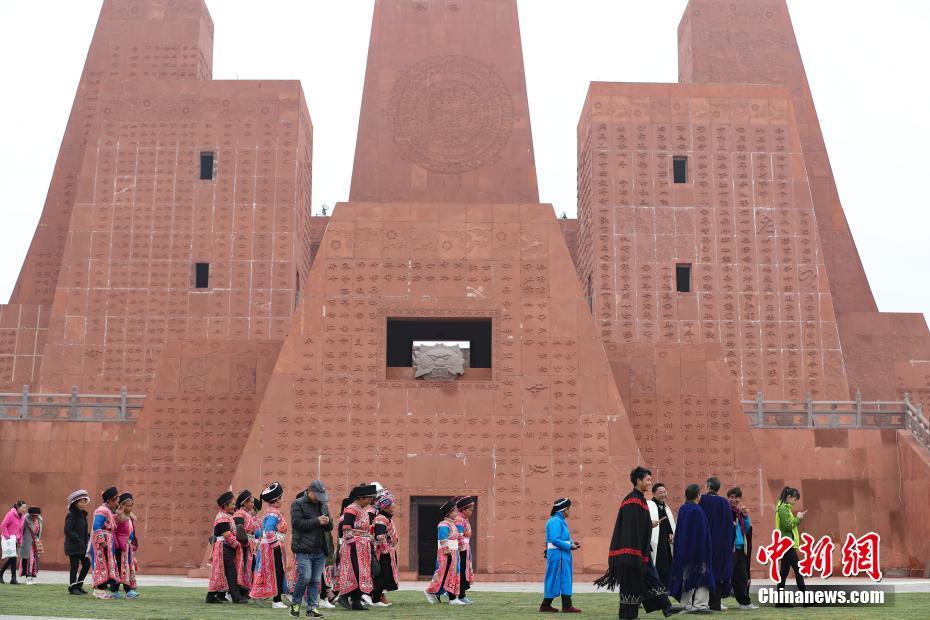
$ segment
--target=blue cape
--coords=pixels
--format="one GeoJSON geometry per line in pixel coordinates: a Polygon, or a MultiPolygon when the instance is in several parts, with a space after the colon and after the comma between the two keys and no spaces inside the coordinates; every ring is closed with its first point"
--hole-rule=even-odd
{"type": "Polygon", "coordinates": [[[697,504],[687,502],[679,508],[674,541],[674,552],[669,584],[669,594],[681,602],[683,593],[703,586],[712,591],[716,589],[716,582],[712,568],[712,556],[711,539],[706,516],[703,511],[697,504]]]}
{"type": "Polygon", "coordinates": [[[711,539],[713,561],[712,566],[713,573],[717,580],[716,593],[724,598],[730,594],[733,569],[733,548],[735,537],[733,518],[729,503],[726,499],[717,495],[703,494],[700,500],[699,505],[706,515],[711,539]]]}

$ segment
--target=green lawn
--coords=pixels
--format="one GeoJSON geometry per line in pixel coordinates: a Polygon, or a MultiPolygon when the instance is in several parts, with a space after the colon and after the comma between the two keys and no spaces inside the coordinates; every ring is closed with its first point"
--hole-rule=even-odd
{"type": "MultiPolygon", "coordinates": [[[[125,620],[141,618],[167,618],[173,620],[188,618],[249,618],[276,617],[282,620],[288,617],[286,610],[272,610],[268,603],[243,605],[205,605],[204,600],[205,592],[195,588],[161,587],[140,588],[142,596],[135,600],[96,600],[90,595],[78,597],[68,595],[64,586],[41,585],[12,587],[0,585],[0,614],[110,618],[125,620]]],[[[367,612],[348,612],[340,609],[323,611],[329,618],[347,618],[359,615],[386,619],[429,618],[453,618],[509,619],[538,617],[539,594],[488,593],[476,592],[472,598],[477,602],[472,607],[451,607],[444,605],[429,606],[420,592],[406,591],[389,594],[394,606],[384,609],[374,609],[367,612]]],[[[819,620],[829,618],[930,618],[930,594],[897,594],[893,606],[881,608],[779,609],[767,607],[754,612],[726,611],[723,616],[734,618],[812,618],[819,620]]],[[[582,617],[617,618],[618,598],[612,593],[577,594],[573,602],[585,611],[582,617]]],[[[662,619],[659,612],[647,616],[641,613],[640,617],[662,619]]]]}

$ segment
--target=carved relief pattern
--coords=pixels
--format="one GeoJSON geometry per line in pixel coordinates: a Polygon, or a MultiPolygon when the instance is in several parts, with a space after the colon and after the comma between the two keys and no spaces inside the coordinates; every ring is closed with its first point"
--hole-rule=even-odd
{"type": "Polygon", "coordinates": [[[411,66],[398,77],[393,89],[390,104],[394,143],[399,153],[406,159],[431,171],[456,174],[479,168],[494,159],[508,141],[514,122],[513,104],[508,88],[493,67],[468,56],[442,55],[427,58],[411,66]]]}

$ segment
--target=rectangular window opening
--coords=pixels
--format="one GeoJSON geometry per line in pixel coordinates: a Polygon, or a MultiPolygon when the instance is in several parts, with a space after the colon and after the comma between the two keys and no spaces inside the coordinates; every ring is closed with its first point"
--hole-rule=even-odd
{"type": "Polygon", "coordinates": [[[685,293],[691,292],[692,288],[691,283],[691,274],[692,268],[691,264],[676,264],[676,292],[685,293]]]}
{"type": "MultiPolygon", "coordinates": [[[[455,376],[466,380],[491,380],[492,356],[492,323],[490,318],[435,319],[430,317],[416,318],[387,318],[386,353],[386,362],[388,378],[418,378],[415,356],[422,348],[442,344],[453,348],[458,347],[463,350],[464,374],[455,376]]],[[[438,374],[442,376],[443,358],[437,357],[430,361],[438,364],[438,374]]],[[[432,372],[424,378],[437,377],[432,372]]]]}
{"type": "Polygon", "coordinates": [[[688,182],[687,175],[687,162],[688,160],[687,156],[673,156],[673,180],[675,184],[683,184],[688,182]]]}
{"type": "Polygon", "coordinates": [[[209,288],[209,263],[195,263],[195,288],[200,289],[205,289],[209,288]]]}
{"type": "Polygon", "coordinates": [[[211,152],[200,152],[200,180],[214,180],[214,152],[210,151],[211,152]]]}

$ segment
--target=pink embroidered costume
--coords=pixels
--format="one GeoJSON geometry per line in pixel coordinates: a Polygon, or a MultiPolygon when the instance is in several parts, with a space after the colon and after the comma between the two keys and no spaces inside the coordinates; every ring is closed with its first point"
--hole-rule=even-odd
{"type": "Polygon", "coordinates": [[[377,498],[374,504],[378,511],[373,523],[375,542],[375,556],[380,568],[380,572],[373,580],[374,586],[371,597],[374,602],[381,602],[384,591],[394,591],[398,589],[397,554],[396,549],[398,538],[395,526],[393,522],[393,508],[395,500],[392,494],[387,490],[377,498]]]}
{"type": "Polygon", "coordinates": [[[281,596],[287,592],[287,571],[284,548],[281,543],[285,540],[288,526],[278,507],[284,488],[276,481],[262,492],[261,498],[266,507],[260,520],[260,532],[255,569],[253,574],[251,594],[251,598],[273,598],[274,602],[280,602],[281,596]]]}
{"type": "Polygon", "coordinates": [[[251,588],[253,579],[253,563],[258,544],[255,537],[259,524],[255,517],[243,506],[252,496],[249,491],[242,491],[236,499],[236,505],[237,509],[232,516],[237,530],[237,538],[242,546],[242,557],[241,568],[237,571],[238,577],[237,581],[239,586],[247,591],[251,588]],[[245,544],[242,544],[243,537],[238,536],[240,527],[245,536],[245,544]]]}
{"type": "MultiPolygon", "coordinates": [[[[137,584],[136,577],[138,566],[136,555],[138,548],[138,541],[135,534],[135,525],[133,517],[118,522],[115,534],[116,540],[116,550],[117,562],[120,575],[120,583],[130,592],[135,590],[137,584]]],[[[132,496],[127,492],[120,496],[121,505],[127,498],[131,500],[132,496]]]]}
{"type": "Polygon", "coordinates": [[[33,506],[28,509],[24,522],[22,534],[22,543],[20,548],[21,568],[21,576],[27,577],[27,584],[37,576],[39,568],[39,558],[43,551],[41,537],[43,529],[43,518],[39,507],[33,506]]]}
{"type": "Polygon", "coordinates": [[[339,528],[341,543],[339,556],[336,589],[339,593],[338,602],[343,608],[360,609],[362,594],[370,594],[373,588],[372,571],[372,546],[370,514],[366,507],[358,503],[367,499],[373,499],[377,491],[375,485],[361,485],[352,489],[349,497],[351,501],[344,510],[340,520],[339,528]]]}
{"type": "Polygon", "coordinates": [[[218,497],[217,502],[220,509],[213,521],[213,547],[211,557],[211,568],[206,603],[224,603],[227,591],[234,603],[247,603],[247,599],[242,597],[239,589],[236,585],[237,577],[237,571],[241,569],[242,563],[242,547],[235,535],[235,526],[232,515],[234,495],[229,490],[218,497]]]}
{"type": "Polygon", "coordinates": [[[120,575],[119,568],[116,558],[116,543],[115,534],[117,527],[116,516],[106,502],[113,500],[118,496],[118,491],[114,486],[103,492],[104,504],[98,507],[94,513],[91,541],[92,582],[94,588],[100,590],[107,588],[117,592],[120,582],[120,575]]]}
{"type": "Polygon", "coordinates": [[[438,543],[437,567],[432,579],[426,590],[427,597],[430,603],[440,602],[438,597],[444,594],[449,596],[450,601],[458,597],[460,588],[460,561],[459,550],[460,536],[454,520],[456,513],[456,497],[444,503],[439,512],[444,517],[438,525],[437,539],[438,543]]]}
{"type": "Polygon", "coordinates": [[[456,505],[458,513],[454,519],[460,538],[459,546],[460,568],[460,591],[459,598],[467,602],[466,593],[474,581],[472,556],[470,550],[470,541],[472,533],[469,519],[465,512],[472,510],[475,504],[475,498],[470,496],[458,498],[456,505]]]}

